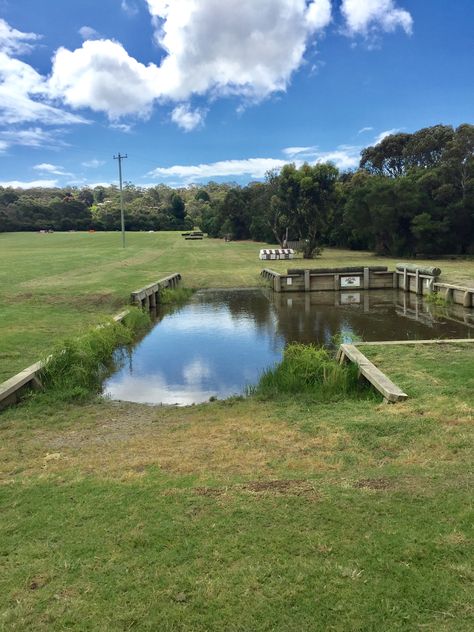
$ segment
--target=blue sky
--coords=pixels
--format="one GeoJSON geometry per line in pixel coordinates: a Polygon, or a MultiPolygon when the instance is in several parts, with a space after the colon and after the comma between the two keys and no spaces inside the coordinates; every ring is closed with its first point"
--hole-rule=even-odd
{"type": "Polygon", "coordinates": [[[118,152],[129,154],[124,166],[124,178],[142,187],[162,182],[175,186],[211,180],[245,182],[262,177],[266,170],[288,161],[313,162],[330,159],[342,169],[356,167],[360,150],[393,130],[410,131],[438,123],[457,125],[473,121],[474,4],[473,0],[301,0],[99,0],[0,0],[0,185],[83,186],[117,182],[117,164],[111,157],[118,152]]]}

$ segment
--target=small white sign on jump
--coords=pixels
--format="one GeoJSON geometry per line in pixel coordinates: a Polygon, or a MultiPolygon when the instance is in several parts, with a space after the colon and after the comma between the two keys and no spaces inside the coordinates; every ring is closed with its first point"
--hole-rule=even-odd
{"type": "Polygon", "coordinates": [[[342,289],[343,288],[357,288],[361,286],[361,277],[359,276],[341,276],[340,280],[342,289]]]}

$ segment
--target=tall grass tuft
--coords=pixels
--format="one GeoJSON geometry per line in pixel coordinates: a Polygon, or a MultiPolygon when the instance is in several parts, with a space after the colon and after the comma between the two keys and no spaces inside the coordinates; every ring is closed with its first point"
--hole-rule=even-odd
{"type": "Polygon", "coordinates": [[[282,395],[297,395],[304,394],[320,401],[327,401],[346,398],[367,389],[359,381],[357,366],[351,365],[340,365],[327,349],[312,344],[308,345],[293,343],[286,347],[282,362],[277,366],[263,373],[257,386],[251,389],[251,393],[266,399],[273,398],[282,395]]]}
{"type": "Polygon", "coordinates": [[[173,289],[165,288],[160,291],[159,299],[159,303],[163,305],[178,304],[184,303],[189,300],[193,293],[193,290],[188,288],[182,287],[178,287],[173,289]]]}
{"type": "Polygon", "coordinates": [[[122,323],[109,320],[77,337],[71,338],[57,344],[48,358],[44,360],[44,367],[41,372],[40,379],[48,394],[56,399],[64,401],[86,399],[92,394],[100,391],[103,380],[114,367],[114,353],[117,347],[133,343],[137,334],[144,330],[150,322],[149,315],[132,307],[122,323]]]}

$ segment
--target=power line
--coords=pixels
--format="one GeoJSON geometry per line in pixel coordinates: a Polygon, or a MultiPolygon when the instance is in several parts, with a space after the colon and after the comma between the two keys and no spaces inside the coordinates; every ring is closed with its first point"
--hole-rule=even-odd
{"type": "Polygon", "coordinates": [[[122,240],[123,249],[125,247],[125,233],[124,210],[123,199],[122,176],[122,160],[128,158],[128,154],[122,155],[121,156],[120,151],[117,156],[113,156],[114,160],[118,160],[120,191],[121,222],[122,240]]]}

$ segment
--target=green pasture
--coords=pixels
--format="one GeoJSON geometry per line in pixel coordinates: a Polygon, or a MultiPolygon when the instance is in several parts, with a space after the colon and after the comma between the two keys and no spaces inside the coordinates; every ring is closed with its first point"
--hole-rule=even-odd
{"type": "MultiPolygon", "coordinates": [[[[344,393],[318,392],[316,383],[298,391],[291,362],[326,366],[327,357],[291,355],[250,396],[186,407],[158,407],[108,401],[90,395],[75,403],[41,392],[0,413],[0,632],[98,632],[119,631],[182,632],[471,631],[474,627],[474,515],[472,502],[474,442],[474,343],[454,343],[447,345],[402,346],[361,346],[361,350],[410,396],[407,401],[390,407],[369,389],[351,388],[351,374],[336,373],[329,384],[347,384],[344,393]]],[[[66,336],[75,336],[126,305],[130,291],[179,270],[187,287],[257,286],[260,282],[259,243],[186,242],[176,233],[129,234],[127,250],[120,249],[120,234],[0,234],[0,380],[37,360],[66,336]]],[[[366,253],[328,250],[312,265],[395,264],[366,253]]],[[[462,282],[473,278],[473,262],[442,261],[445,280],[462,282]]],[[[286,269],[288,262],[271,262],[271,268],[286,269]]],[[[56,367],[55,379],[70,378],[56,367]]]]}
{"type": "MultiPolygon", "coordinates": [[[[260,285],[260,270],[267,266],[277,270],[286,270],[288,262],[263,262],[258,259],[258,249],[268,245],[251,242],[236,242],[226,243],[222,240],[185,241],[178,232],[128,233],[126,250],[122,249],[120,233],[0,233],[0,382],[46,355],[52,345],[60,339],[80,332],[107,315],[117,312],[128,302],[130,292],[173,272],[181,272],[185,286],[193,288],[216,287],[248,287],[260,285]]],[[[317,260],[309,263],[313,266],[344,266],[360,264],[395,266],[396,260],[377,257],[369,253],[327,249],[317,260]]],[[[474,261],[442,261],[443,278],[454,282],[474,281],[474,261]]]]}

